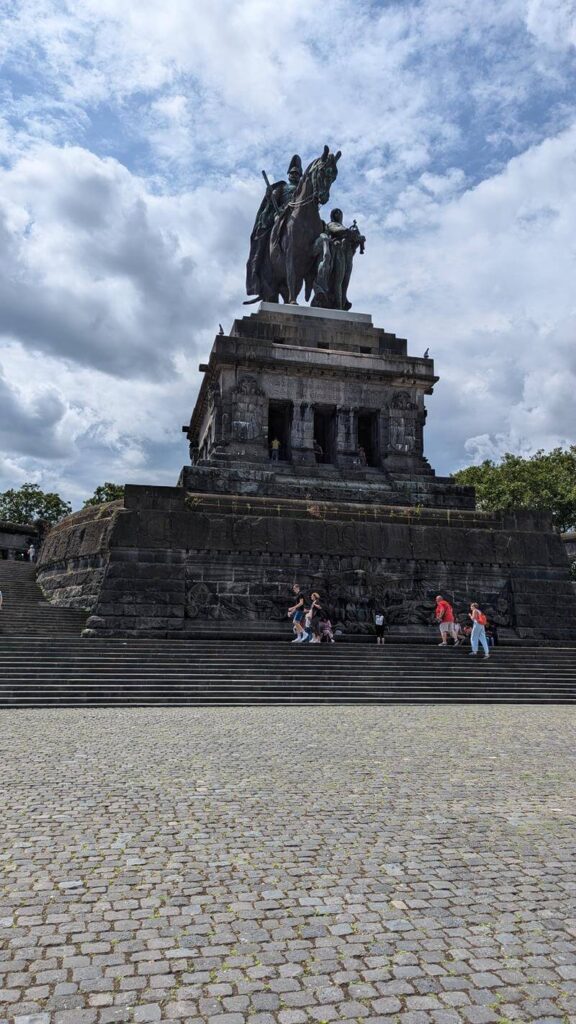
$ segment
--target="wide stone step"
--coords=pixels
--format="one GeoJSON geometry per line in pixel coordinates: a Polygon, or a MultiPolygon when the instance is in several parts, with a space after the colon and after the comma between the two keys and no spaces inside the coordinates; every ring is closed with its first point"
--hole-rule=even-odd
{"type": "Polygon", "coordinates": [[[5,560],[0,562],[0,589],[3,593],[4,602],[0,617],[0,635],[3,651],[9,639],[25,637],[28,645],[34,636],[54,638],[79,638],[86,621],[87,613],[50,604],[45,598],[36,581],[36,565],[5,560]]]}
{"type": "Polygon", "coordinates": [[[470,658],[467,648],[448,650],[415,645],[296,645],[262,642],[116,640],[9,638],[0,649],[0,707],[190,706],[287,704],[488,703],[576,703],[576,647],[550,648],[496,648],[489,661],[470,658]]]}
{"type": "Polygon", "coordinates": [[[447,695],[441,691],[424,695],[414,695],[408,692],[394,692],[386,694],[367,695],[330,693],[288,697],[284,694],[279,695],[263,694],[239,694],[232,697],[226,694],[170,696],[163,694],[148,696],[144,693],[139,695],[94,697],[90,695],[78,696],[68,692],[57,697],[49,697],[41,693],[30,697],[1,695],[0,708],[29,708],[78,707],[84,708],[117,707],[178,706],[182,707],[237,706],[302,705],[311,706],[324,704],[359,705],[414,704],[418,703],[438,705],[447,704],[465,704],[574,705],[576,700],[565,695],[551,696],[544,694],[533,698],[520,694],[469,694],[447,695]]]}
{"type": "MultiPolygon", "coordinates": [[[[29,651],[24,664],[31,663],[36,659],[45,664],[60,658],[95,665],[110,663],[129,666],[152,665],[164,666],[169,664],[209,671],[213,668],[220,671],[228,665],[235,669],[250,668],[288,670],[291,664],[295,670],[310,671],[329,671],[343,666],[353,672],[357,667],[402,666],[429,672],[449,672],[464,665],[469,669],[485,658],[479,653],[474,662],[469,652],[441,662],[434,657],[422,658],[412,655],[403,658],[397,654],[389,656],[351,658],[345,655],[341,657],[332,651],[316,655],[310,654],[307,660],[289,654],[286,658],[268,658],[261,654],[257,660],[244,654],[234,655],[192,651],[188,654],[143,652],[139,655],[130,653],[66,651],[60,646],[55,650],[29,651]]],[[[501,657],[500,653],[492,653],[490,658],[493,672],[508,671],[516,668],[524,672],[534,670],[540,671],[544,666],[573,670],[573,660],[568,658],[533,659],[529,660],[501,657]]],[[[18,653],[3,649],[1,663],[17,665],[22,663],[18,653]]],[[[61,646],[62,637],[58,642],[61,646]]]]}
{"type": "Polygon", "coordinates": [[[412,693],[450,697],[464,695],[470,698],[483,695],[503,699],[507,696],[533,698],[541,696],[576,698],[576,689],[573,685],[538,687],[526,687],[519,681],[516,685],[471,687],[469,681],[462,681],[451,686],[437,682],[419,686],[409,681],[384,684],[366,683],[348,686],[345,682],[332,682],[310,687],[294,682],[288,687],[265,683],[256,680],[245,683],[215,684],[208,686],[201,680],[179,684],[172,682],[159,684],[157,680],[140,681],[132,686],[127,686],[125,681],[94,683],[90,686],[82,678],[41,686],[36,680],[24,681],[17,684],[1,684],[1,693],[6,696],[17,694],[28,697],[38,695],[49,697],[82,695],[99,700],[129,695],[137,701],[146,694],[152,693],[169,698],[191,695],[209,700],[221,694],[242,699],[268,695],[294,700],[299,697],[326,696],[341,694],[361,696],[394,694],[402,697],[412,693]]]}
{"type": "MultiPolygon", "coordinates": [[[[448,673],[464,666],[469,670],[485,659],[480,653],[473,661],[468,652],[442,663],[432,657],[428,659],[409,655],[405,659],[396,654],[389,657],[339,657],[334,652],[316,655],[310,654],[308,661],[290,655],[286,658],[267,658],[261,655],[257,659],[241,654],[236,657],[225,654],[193,651],[185,655],[168,652],[161,654],[144,652],[140,655],[109,652],[95,653],[76,651],[67,651],[60,646],[63,638],[59,638],[57,649],[29,650],[23,661],[20,652],[6,649],[1,652],[0,664],[19,665],[37,662],[46,665],[62,658],[67,662],[74,661],[89,665],[113,664],[131,666],[165,666],[170,665],[209,671],[214,668],[219,672],[228,666],[237,670],[254,667],[263,670],[289,671],[292,665],[294,671],[331,671],[341,667],[353,672],[358,668],[385,666],[407,667],[433,673],[448,673]]],[[[502,657],[499,653],[491,653],[491,671],[498,672],[516,670],[523,672],[540,671],[545,667],[573,671],[573,660],[568,658],[556,658],[527,660],[502,657]]]]}

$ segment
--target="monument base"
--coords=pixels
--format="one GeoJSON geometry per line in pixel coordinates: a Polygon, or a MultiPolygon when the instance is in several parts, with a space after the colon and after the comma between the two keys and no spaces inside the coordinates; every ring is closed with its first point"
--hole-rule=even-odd
{"type": "Polygon", "coordinates": [[[576,640],[576,600],[561,539],[546,516],[524,513],[497,515],[464,510],[448,510],[184,492],[182,488],[127,486],[124,501],[87,509],[66,518],[50,532],[41,554],[38,580],[49,598],[59,604],[90,609],[86,635],[179,638],[205,634],[208,630],[289,631],[286,611],[292,599],[292,582],[297,581],[305,591],[318,590],[335,626],[351,635],[372,632],[374,610],[382,609],[391,633],[430,637],[436,593],[442,593],[453,602],[458,616],[465,622],[469,601],[477,600],[503,636],[549,641],[576,640]]]}
{"type": "Polygon", "coordinates": [[[369,315],[263,303],[258,312],[235,322],[229,336],[217,335],[190,423],[184,429],[190,443],[191,464],[183,469],[178,488],[126,486],[124,501],[86,509],[57,524],[42,546],[38,577],[47,596],[56,603],[91,611],[86,630],[90,636],[194,637],[212,630],[244,632],[290,631],[286,616],[295,580],[306,592],[318,591],[335,627],[351,635],[372,631],[375,611],[381,609],[391,633],[431,637],[436,594],[446,595],[465,624],[470,601],[477,601],[504,636],[551,641],[576,638],[576,597],[570,581],[564,545],[547,516],[529,514],[491,515],[474,511],[474,490],[435,476],[423,454],[424,398],[437,382],[431,359],[408,356],[406,341],[373,326],[369,315]]]}
{"type": "Polygon", "coordinates": [[[213,458],[210,465],[184,466],[177,484],[192,493],[216,494],[326,501],[352,501],[366,505],[370,504],[425,507],[474,509],[473,489],[456,485],[450,478],[436,477],[431,471],[425,473],[421,464],[417,467],[419,472],[393,474],[355,465],[344,468],[312,464],[278,464],[250,462],[236,463],[232,460],[213,458]]]}
{"type": "Polygon", "coordinates": [[[217,335],[208,364],[201,365],[204,377],[190,423],[183,428],[190,443],[191,466],[185,466],[178,483],[189,491],[397,505],[474,508],[474,489],[456,485],[450,478],[437,478],[423,453],[423,433],[426,414],[423,397],[431,392],[436,379],[432,360],[407,355],[407,341],[374,326],[369,314],[261,302],[257,312],[235,321],[229,335],[217,335]]]}

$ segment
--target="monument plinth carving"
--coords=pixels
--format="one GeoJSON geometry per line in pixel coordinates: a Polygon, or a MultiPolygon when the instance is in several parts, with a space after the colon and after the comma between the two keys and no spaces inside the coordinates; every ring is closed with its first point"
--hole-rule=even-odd
{"type": "Polygon", "coordinates": [[[90,635],[187,637],[215,631],[285,630],[287,602],[293,580],[320,593],[333,621],[349,632],[369,631],[375,607],[382,609],[393,632],[428,636],[436,593],[447,593],[461,614],[474,598],[500,627],[502,637],[575,638],[576,601],[562,542],[546,516],[524,513],[497,515],[476,512],[473,490],[436,476],[424,455],[425,400],[438,380],[432,360],[409,355],[407,341],[373,324],[370,314],[351,312],[347,292],[354,255],[365,243],[357,227],[344,228],[340,210],[333,210],[328,224],[319,216],[336,178],[339,156],[326,149],[303,173],[299,156],[292,157],[287,179],[268,186],[253,227],[247,271],[247,291],[262,300],[257,311],[235,320],[229,333],[217,333],[190,422],[183,427],[191,454],[176,487],[126,487],[124,501],[74,514],[53,530],[43,548],[39,574],[45,591],[61,603],[90,609],[90,635]],[[311,306],[296,305],[302,286],[311,306]]]}

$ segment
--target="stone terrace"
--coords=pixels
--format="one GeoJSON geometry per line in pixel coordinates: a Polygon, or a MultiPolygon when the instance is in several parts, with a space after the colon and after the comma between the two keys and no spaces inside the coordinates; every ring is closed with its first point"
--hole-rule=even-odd
{"type": "Polygon", "coordinates": [[[98,1024],[179,1020],[217,1024],[303,1024],[307,1022],[362,1021],[366,1024],[504,1024],[509,1021],[576,1023],[575,715],[565,707],[288,708],[10,712],[0,714],[0,885],[0,1023],[98,1024]]]}

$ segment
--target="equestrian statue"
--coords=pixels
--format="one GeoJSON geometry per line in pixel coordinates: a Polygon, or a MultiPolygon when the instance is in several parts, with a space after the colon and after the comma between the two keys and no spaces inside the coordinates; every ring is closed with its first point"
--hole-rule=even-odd
{"type": "Polygon", "coordinates": [[[258,211],[250,240],[250,251],[247,263],[246,290],[250,297],[247,304],[262,300],[276,303],[281,299],[286,303],[296,304],[303,285],[307,302],[314,293],[312,305],[328,308],[351,309],[347,295],[347,288],[351,273],[353,257],[358,247],[363,254],[365,238],[354,223],[350,229],[343,226],[341,210],[333,210],[328,225],[320,217],[319,207],[327,203],[330,197],[330,188],[337,176],[340,151],[333,153],[325,145],[322,155],[311,162],[303,173],[299,155],[293,156],[288,169],[288,181],[282,180],[270,184],[264,171],[266,191],[258,211]]]}

